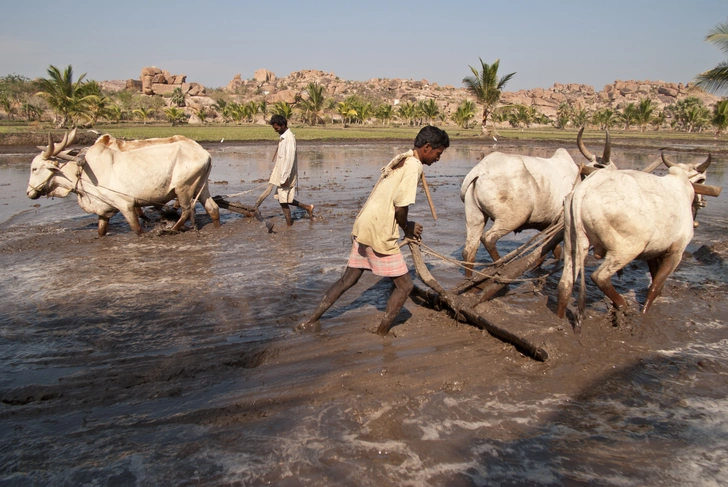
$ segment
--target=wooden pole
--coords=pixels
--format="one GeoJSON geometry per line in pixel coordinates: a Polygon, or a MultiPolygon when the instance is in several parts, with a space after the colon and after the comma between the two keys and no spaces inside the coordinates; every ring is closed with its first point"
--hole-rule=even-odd
{"type": "MultiPolygon", "coordinates": [[[[448,292],[436,281],[427,268],[421,255],[418,245],[410,240],[409,245],[417,274],[423,282],[436,292],[441,303],[445,304],[450,309],[466,318],[470,323],[486,331],[497,338],[513,345],[527,356],[539,361],[544,361],[548,359],[548,354],[546,350],[533,344],[527,340],[491,322],[462,303],[461,299],[448,292]]],[[[423,294],[427,297],[427,291],[423,294]]]]}
{"type": "Polygon", "coordinates": [[[430,194],[428,186],[426,181],[424,171],[421,176],[421,179],[427,200],[434,220],[437,220],[437,217],[433,202],[430,194]]]}

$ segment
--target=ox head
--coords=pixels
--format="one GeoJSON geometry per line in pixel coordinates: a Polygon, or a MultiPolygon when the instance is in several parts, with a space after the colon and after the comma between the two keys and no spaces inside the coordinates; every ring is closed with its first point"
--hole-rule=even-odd
{"type": "Polygon", "coordinates": [[[50,132],[48,139],[49,141],[47,147],[39,147],[43,152],[34,158],[31,164],[31,169],[29,183],[26,192],[27,196],[31,199],[36,199],[43,195],[64,197],[71,191],[67,190],[58,190],[51,182],[55,175],[61,174],[59,159],[73,159],[63,152],[65,148],[73,142],[76,134],[76,128],[70,132],[66,132],[62,140],[58,145],[54,144],[50,132]]]}
{"type": "MultiPolygon", "coordinates": [[[[668,157],[661,153],[662,162],[669,168],[678,167],[685,172],[689,180],[693,183],[704,184],[706,181],[706,172],[712,161],[710,153],[704,162],[692,163],[693,164],[677,163],[671,161],[668,157]]],[[[693,211],[694,227],[698,228],[699,224],[696,220],[698,209],[706,207],[706,201],[702,194],[695,193],[692,209],[693,211]]]]}
{"type": "Polygon", "coordinates": [[[598,168],[596,169],[607,168],[617,169],[615,165],[611,160],[611,145],[610,136],[608,130],[606,132],[606,140],[603,155],[598,157],[591,153],[585,146],[583,142],[582,137],[585,127],[582,127],[579,132],[577,138],[577,145],[580,151],[585,158],[590,161],[587,167],[598,168]]]}

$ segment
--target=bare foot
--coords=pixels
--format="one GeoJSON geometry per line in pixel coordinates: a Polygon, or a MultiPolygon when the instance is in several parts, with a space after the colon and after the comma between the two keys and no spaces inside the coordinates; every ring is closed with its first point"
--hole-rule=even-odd
{"type": "Polygon", "coordinates": [[[311,220],[315,220],[315,218],[313,214],[314,209],[314,205],[312,204],[306,208],[308,215],[311,220]]]}

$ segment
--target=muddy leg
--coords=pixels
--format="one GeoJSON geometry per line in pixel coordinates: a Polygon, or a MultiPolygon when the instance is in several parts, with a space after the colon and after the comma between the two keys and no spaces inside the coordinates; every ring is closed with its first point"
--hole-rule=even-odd
{"type": "Polygon", "coordinates": [[[653,275],[653,280],[648,290],[646,301],[641,313],[647,313],[653,302],[661,293],[667,278],[675,269],[681,261],[682,253],[682,249],[679,253],[671,254],[667,254],[660,259],[659,267],[653,275]]]}
{"type": "Polygon", "coordinates": [[[404,275],[392,278],[395,287],[387,303],[384,315],[380,324],[377,330],[377,334],[383,336],[387,335],[396,317],[399,313],[412,290],[414,286],[408,273],[404,275]]]}
{"type": "Polygon", "coordinates": [[[315,311],[307,321],[297,326],[297,329],[310,329],[321,317],[338,299],[341,295],[357,283],[363,273],[363,269],[347,267],[341,278],[334,283],[324,296],[315,311]]]}
{"type": "Polygon", "coordinates": [[[313,209],[314,211],[314,205],[308,205],[301,203],[298,201],[294,199],[292,203],[291,204],[300,208],[304,209],[308,214],[310,220],[314,220],[313,209]]]}
{"type": "Polygon", "coordinates": [[[293,225],[293,221],[289,204],[285,203],[280,203],[286,222],[287,226],[289,226],[289,227],[293,225]]]}
{"type": "Polygon", "coordinates": [[[98,233],[99,237],[101,237],[105,236],[108,230],[109,221],[109,217],[101,216],[99,216],[98,227],[98,233]]]}

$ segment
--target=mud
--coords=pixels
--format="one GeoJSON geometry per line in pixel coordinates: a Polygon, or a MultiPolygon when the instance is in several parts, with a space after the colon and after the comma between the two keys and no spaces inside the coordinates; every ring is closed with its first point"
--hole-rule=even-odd
{"type": "MultiPolygon", "coordinates": [[[[295,224],[287,229],[278,204],[270,196],[261,209],[275,231],[269,234],[263,223],[221,209],[223,226],[217,230],[198,205],[197,229],[171,235],[163,215],[148,210],[147,233],[137,238],[120,215],[112,218],[108,237],[96,238],[96,218],[83,213],[72,198],[32,202],[24,194],[30,155],[0,155],[0,259],[4,273],[0,311],[0,482],[4,485],[413,485],[721,485],[728,462],[728,383],[726,194],[709,200],[686,256],[647,316],[636,311],[650,281],[645,263],[632,263],[614,284],[634,307],[625,315],[616,315],[591,283],[588,289],[587,316],[580,335],[554,315],[560,263],[551,261],[478,308],[489,320],[518,330],[550,351],[547,363],[533,361],[491,336],[413,298],[406,303],[389,338],[374,335],[390,291],[390,282],[368,274],[323,317],[319,333],[294,333],[345,266],[352,222],[384,164],[407,144],[393,142],[362,144],[304,144],[299,150],[301,201],[315,204],[316,221],[294,211],[295,224]]],[[[439,219],[433,223],[423,193],[409,216],[425,225],[424,242],[439,253],[459,260],[465,235],[463,206],[458,196],[461,179],[493,146],[456,142],[439,163],[426,170],[439,219]]],[[[214,163],[211,192],[250,206],[263,189],[274,148],[269,143],[210,148],[214,163]]],[[[655,146],[615,149],[612,156],[626,167],[642,168],[660,154],[655,146]]],[[[442,260],[425,257],[432,273],[447,288],[460,283],[462,272],[442,260]]],[[[498,144],[497,150],[550,156],[555,146],[498,144]]],[[[710,168],[708,184],[726,186],[724,160],[710,168]]],[[[500,240],[499,249],[507,253],[534,234],[527,232],[500,240]]],[[[702,159],[704,155],[685,150],[672,156],[678,163],[702,159]]],[[[481,247],[477,260],[489,260],[481,247]]]]}

